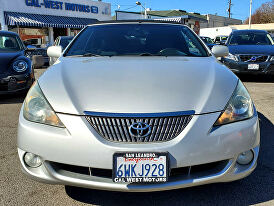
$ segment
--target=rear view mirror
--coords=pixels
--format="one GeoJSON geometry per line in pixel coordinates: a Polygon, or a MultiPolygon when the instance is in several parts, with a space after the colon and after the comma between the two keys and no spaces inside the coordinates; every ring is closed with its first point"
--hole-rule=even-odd
{"type": "Polygon", "coordinates": [[[212,52],[216,58],[221,57],[228,56],[229,52],[229,50],[227,46],[217,45],[216,45],[212,47],[212,52]]]}
{"type": "Polygon", "coordinates": [[[53,57],[58,58],[62,55],[62,47],[60,46],[52,46],[47,49],[47,54],[49,57],[53,57]]]}

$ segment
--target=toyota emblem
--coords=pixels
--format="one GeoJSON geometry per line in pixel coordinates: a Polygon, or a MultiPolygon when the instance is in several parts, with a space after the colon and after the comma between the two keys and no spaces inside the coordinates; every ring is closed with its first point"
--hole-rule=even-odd
{"type": "Polygon", "coordinates": [[[138,137],[136,138],[141,139],[147,136],[151,133],[151,129],[150,125],[146,124],[148,123],[140,122],[135,122],[137,123],[133,123],[129,128],[129,130],[130,134],[134,137],[138,137]]]}

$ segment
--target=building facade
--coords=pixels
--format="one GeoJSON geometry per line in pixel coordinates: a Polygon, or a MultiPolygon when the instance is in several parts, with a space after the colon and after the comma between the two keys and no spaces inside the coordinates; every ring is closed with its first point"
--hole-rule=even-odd
{"type": "MultiPolygon", "coordinates": [[[[215,15],[210,14],[202,15],[200,13],[190,12],[186,12],[185,10],[181,10],[175,9],[177,10],[173,10],[155,11],[151,10],[147,11],[147,18],[150,19],[163,19],[176,21],[189,26],[191,28],[198,34],[200,34],[200,29],[205,28],[222,27],[230,25],[237,25],[242,24],[242,20],[215,15]]],[[[116,10],[116,16],[115,16],[117,20],[140,19],[144,19],[145,17],[144,13],[123,11],[118,10],[117,12],[116,10]]]]}
{"type": "MultiPolygon", "coordinates": [[[[149,10],[151,11],[147,11],[147,19],[176,22],[189,26],[192,29],[198,34],[199,34],[200,28],[200,24],[203,23],[207,23],[205,16],[201,15],[198,13],[189,13],[183,10],[175,10],[157,11],[153,11],[149,10]]],[[[144,13],[138,12],[133,12],[123,11],[117,10],[115,16],[116,20],[132,20],[145,19],[145,17],[144,13]]]]}
{"type": "Polygon", "coordinates": [[[37,40],[36,42],[43,44],[52,44],[57,36],[68,35],[75,35],[86,25],[99,21],[111,20],[111,5],[102,1],[82,0],[57,0],[59,1],[51,0],[0,0],[1,5],[0,10],[0,22],[2,30],[10,30],[19,33],[23,40],[37,40]]]}
{"type": "MultiPolygon", "coordinates": [[[[267,31],[268,32],[272,35],[274,36],[274,23],[267,23],[263,24],[251,24],[251,28],[250,29],[263,30],[267,31]]],[[[241,25],[230,25],[230,27],[236,30],[238,30],[249,29],[249,26],[248,24],[245,24],[241,25]]]]}
{"type": "Polygon", "coordinates": [[[205,22],[201,23],[201,28],[205,28],[222,27],[232,25],[238,25],[242,24],[242,20],[238,19],[231,18],[215,15],[210,14],[206,14],[205,16],[207,20],[207,22],[205,22]]]}

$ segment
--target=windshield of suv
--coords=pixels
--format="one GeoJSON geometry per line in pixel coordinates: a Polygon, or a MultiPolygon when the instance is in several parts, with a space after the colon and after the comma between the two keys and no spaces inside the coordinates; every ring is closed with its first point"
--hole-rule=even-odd
{"type": "Polygon", "coordinates": [[[250,33],[232,34],[232,35],[229,41],[229,45],[272,45],[272,41],[271,40],[266,33],[256,33],[252,32],[254,33],[250,33]]]}
{"type": "Polygon", "coordinates": [[[179,25],[163,24],[139,24],[111,24],[92,26],[88,27],[83,31],[80,34],[68,49],[64,56],[115,56],[128,55],[151,56],[183,56],[204,57],[209,55],[199,40],[187,27],[179,25]]]}
{"type": "Polygon", "coordinates": [[[6,35],[0,34],[0,53],[11,52],[16,52],[22,50],[22,46],[19,41],[18,38],[18,37],[10,35],[6,35]]]}

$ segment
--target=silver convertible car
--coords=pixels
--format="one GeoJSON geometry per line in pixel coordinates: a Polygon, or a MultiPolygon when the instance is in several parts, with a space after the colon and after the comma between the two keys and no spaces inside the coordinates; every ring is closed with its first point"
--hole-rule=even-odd
{"type": "Polygon", "coordinates": [[[191,29],[183,25],[159,22],[129,22],[103,22],[85,27],[62,53],[62,48],[54,46],[48,49],[48,56],[60,58],[33,85],[25,100],[20,113],[18,129],[18,152],[23,171],[33,179],[47,183],[69,185],[106,190],[143,192],[175,189],[211,183],[232,181],[246,177],[255,169],[258,157],[260,138],[258,115],[248,92],[241,81],[226,67],[215,58],[229,55],[227,47],[218,45],[213,47],[211,51],[191,29]]]}

